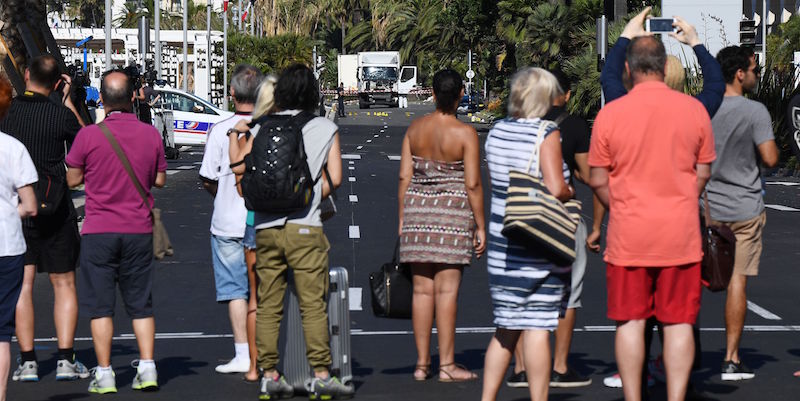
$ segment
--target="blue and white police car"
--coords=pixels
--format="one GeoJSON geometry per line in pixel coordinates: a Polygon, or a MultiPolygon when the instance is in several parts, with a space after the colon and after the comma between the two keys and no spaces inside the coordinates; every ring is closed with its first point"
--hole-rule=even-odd
{"type": "Polygon", "coordinates": [[[154,107],[172,111],[174,119],[174,141],[176,145],[205,145],[208,132],[213,124],[232,116],[232,112],[225,111],[194,95],[171,87],[158,85],[153,88],[156,95],[160,97],[155,104],[154,107]]]}

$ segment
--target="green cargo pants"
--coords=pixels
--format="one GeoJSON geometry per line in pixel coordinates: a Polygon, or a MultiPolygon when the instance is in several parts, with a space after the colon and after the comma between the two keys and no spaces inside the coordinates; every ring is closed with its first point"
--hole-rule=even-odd
{"type": "MultiPolygon", "coordinates": [[[[327,309],[326,302],[329,284],[328,252],[330,245],[321,227],[308,226],[295,224],[286,224],[285,226],[258,230],[256,237],[257,248],[256,252],[257,258],[255,269],[258,280],[257,299],[258,303],[256,323],[256,343],[258,351],[258,366],[266,370],[273,370],[277,365],[279,360],[278,341],[280,326],[283,314],[284,298],[287,286],[287,269],[292,268],[300,308],[309,364],[316,371],[327,371],[331,363],[327,309]]],[[[288,333],[290,337],[297,333],[288,333]]]]}

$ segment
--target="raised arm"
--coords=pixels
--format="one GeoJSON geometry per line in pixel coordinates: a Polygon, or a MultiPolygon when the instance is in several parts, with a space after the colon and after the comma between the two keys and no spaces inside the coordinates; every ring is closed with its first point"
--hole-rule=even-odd
{"type": "Polygon", "coordinates": [[[622,80],[622,75],[624,71],[625,59],[627,46],[633,38],[648,34],[644,29],[644,21],[652,8],[648,7],[631,19],[625,27],[621,35],[607,55],[606,61],[601,74],[601,84],[604,96],[607,103],[627,94],[627,91],[624,86],[622,80]]]}
{"type": "Polygon", "coordinates": [[[679,30],[675,33],[670,33],[671,36],[680,42],[688,45],[692,47],[702,70],[703,78],[703,90],[695,96],[705,107],[710,117],[712,118],[721,105],[725,90],[725,84],[720,65],[700,41],[697,33],[695,27],[690,24],[678,16],[674,16],[675,21],[673,25],[679,30]]]}

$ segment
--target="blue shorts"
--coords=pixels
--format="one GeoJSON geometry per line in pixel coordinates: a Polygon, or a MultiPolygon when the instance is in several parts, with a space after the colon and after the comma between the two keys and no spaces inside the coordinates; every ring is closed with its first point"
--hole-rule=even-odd
{"type": "Polygon", "coordinates": [[[0,342],[10,342],[11,339],[15,332],[15,315],[16,305],[20,294],[24,271],[24,255],[0,257],[0,342]]]}
{"type": "Polygon", "coordinates": [[[221,302],[239,299],[247,300],[249,297],[249,287],[246,262],[245,263],[243,240],[239,238],[224,237],[213,235],[211,237],[211,246],[216,289],[216,298],[217,302],[221,302]]]}
{"type": "Polygon", "coordinates": [[[243,245],[246,249],[251,250],[256,250],[256,231],[254,226],[248,225],[247,224],[246,228],[243,241],[243,245]]]}

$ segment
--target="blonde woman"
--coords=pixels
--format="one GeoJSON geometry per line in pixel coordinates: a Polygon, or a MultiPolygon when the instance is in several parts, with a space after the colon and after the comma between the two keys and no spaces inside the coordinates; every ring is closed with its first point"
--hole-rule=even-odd
{"type": "Polygon", "coordinates": [[[569,183],[569,169],[562,158],[559,130],[555,124],[541,119],[548,111],[555,97],[561,94],[560,86],[552,74],[540,68],[525,68],[516,73],[512,79],[508,110],[509,118],[500,122],[490,131],[486,143],[486,156],[489,167],[492,191],[489,230],[488,261],[489,285],[493,304],[494,320],[497,330],[488,347],[485,360],[482,400],[495,400],[517,342],[523,336],[523,349],[531,400],[542,401],[547,399],[551,367],[549,332],[555,329],[566,308],[570,289],[570,266],[556,266],[535,251],[520,243],[508,239],[501,234],[510,170],[524,170],[535,148],[539,146],[538,161],[543,181],[549,192],[563,202],[575,195],[569,183]]]}
{"type": "MultiPolygon", "coordinates": [[[[247,335],[250,357],[250,369],[245,375],[245,380],[253,382],[258,381],[257,358],[257,351],[255,341],[256,306],[256,284],[254,268],[256,260],[256,253],[254,215],[253,211],[248,211],[247,224],[243,241],[245,250],[245,260],[247,265],[248,277],[251,295],[248,304],[247,327],[247,335]]],[[[254,135],[250,135],[249,139],[243,134],[238,136],[230,134],[229,156],[233,166],[232,170],[237,176],[237,183],[239,182],[244,171],[243,157],[251,152],[254,135]]],[[[278,79],[273,75],[268,75],[260,85],[254,111],[253,118],[258,118],[274,111],[274,89],[278,79]]],[[[240,132],[248,131],[247,121],[241,119],[234,129],[240,132]]]]}

